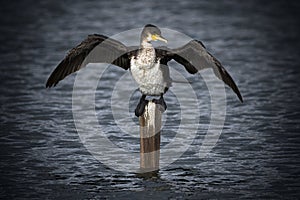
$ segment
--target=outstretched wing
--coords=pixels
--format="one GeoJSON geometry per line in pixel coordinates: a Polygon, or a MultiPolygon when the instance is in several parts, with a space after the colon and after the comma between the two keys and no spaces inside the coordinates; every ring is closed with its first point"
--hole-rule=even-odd
{"type": "Polygon", "coordinates": [[[164,59],[170,60],[173,59],[184,66],[189,73],[193,74],[203,69],[209,68],[213,69],[215,75],[226,84],[232,88],[232,89],[237,95],[241,102],[243,102],[243,99],[237,86],[229,74],[217,59],[208,52],[205,47],[201,42],[196,40],[193,40],[183,46],[175,49],[165,49],[161,51],[163,55],[164,59]]]}
{"type": "Polygon", "coordinates": [[[59,81],[63,79],[70,74],[79,70],[84,67],[89,63],[111,63],[120,67],[126,70],[130,67],[130,61],[129,56],[128,49],[125,45],[120,42],[102,35],[94,34],[89,36],[77,46],[70,50],[70,51],[67,55],[58,65],[47,80],[46,87],[51,87],[56,85],[59,81]]]}

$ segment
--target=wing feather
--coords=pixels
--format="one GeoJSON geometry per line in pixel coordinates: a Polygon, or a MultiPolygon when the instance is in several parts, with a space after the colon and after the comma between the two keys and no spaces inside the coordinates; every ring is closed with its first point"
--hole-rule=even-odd
{"type": "Polygon", "coordinates": [[[200,41],[196,40],[192,40],[185,45],[181,47],[175,49],[171,49],[165,48],[160,50],[160,54],[162,58],[168,61],[173,59],[180,64],[184,66],[189,73],[194,74],[201,70],[209,68],[213,69],[215,75],[232,89],[237,95],[240,101],[243,102],[243,99],[237,86],[230,75],[217,59],[208,52],[205,47],[200,41]]]}
{"type": "Polygon", "coordinates": [[[51,74],[46,83],[46,87],[51,87],[56,85],[60,81],[70,74],[76,72],[90,63],[111,63],[120,67],[127,70],[130,66],[130,62],[128,50],[126,46],[120,42],[102,35],[94,34],[89,36],[78,45],[69,51],[65,58],[61,61],[51,74]]]}

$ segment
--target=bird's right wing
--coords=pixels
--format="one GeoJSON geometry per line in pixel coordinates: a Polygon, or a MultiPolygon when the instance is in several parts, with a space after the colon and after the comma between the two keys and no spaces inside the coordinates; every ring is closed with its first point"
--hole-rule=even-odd
{"type": "Polygon", "coordinates": [[[83,41],[78,45],[72,49],[70,51],[62,61],[58,65],[47,80],[46,87],[51,87],[56,85],[59,81],[63,79],[70,74],[79,70],[84,67],[89,63],[110,63],[118,66],[126,70],[130,67],[130,58],[129,60],[130,53],[128,49],[125,45],[118,41],[107,37],[102,35],[94,34],[95,35],[90,35],[83,41]]]}

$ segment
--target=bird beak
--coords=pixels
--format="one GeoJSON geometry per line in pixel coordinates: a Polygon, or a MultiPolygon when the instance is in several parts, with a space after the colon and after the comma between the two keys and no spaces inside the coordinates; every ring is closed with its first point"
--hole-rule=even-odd
{"type": "Polygon", "coordinates": [[[160,35],[156,34],[155,34],[151,36],[152,40],[156,41],[157,40],[167,43],[168,42],[165,38],[160,35]]]}

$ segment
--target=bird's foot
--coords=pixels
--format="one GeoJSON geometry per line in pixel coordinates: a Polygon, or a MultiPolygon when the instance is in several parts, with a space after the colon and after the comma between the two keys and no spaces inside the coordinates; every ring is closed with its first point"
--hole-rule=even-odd
{"type": "Polygon", "coordinates": [[[145,106],[147,105],[149,101],[144,98],[146,97],[142,96],[139,103],[136,108],[135,110],[135,114],[137,117],[142,116],[145,110],[145,106]]]}
{"type": "Polygon", "coordinates": [[[161,112],[164,112],[167,108],[167,106],[164,100],[163,96],[162,96],[158,99],[153,99],[152,101],[159,106],[160,107],[158,107],[161,112]]]}

